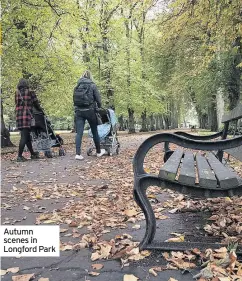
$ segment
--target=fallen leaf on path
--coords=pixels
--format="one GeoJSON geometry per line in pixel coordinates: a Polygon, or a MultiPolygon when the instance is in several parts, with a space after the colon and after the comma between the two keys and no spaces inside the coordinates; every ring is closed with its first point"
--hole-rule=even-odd
{"type": "Polygon", "coordinates": [[[101,274],[98,272],[89,272],[87,273],[91,276],[97,276],[101,274]]]}
{"type": "Polygon", "coordinates": [[[7,270],[0,270],[0,275],[2,276],[6,274],[7,272],[7,270]]]}
{"type": "Polygon", "coordinates": [[[124,275],[123,281],[136,281],[140,278],[135,277],[137,276],[131,275],[125,274],[127,275],[124,275]]]}
{"type": "Polygon", "coordinates": [[[178,280],[171,277],[168,281],[178,281],[178,280]]]}
{"type": "Polygon", "coordinates": [[[183,235],[181,236],[167,239],[165,242],[184,242],[184,236],[183,235]]]}
{"type": "Polygon", "coordinates": [[[91,265],[93,269],[98,270],[102,269],[104,266],[103,264],[93,264],[91,265]]]}
{"type": "Polygon", "coordinates": [[[16,273],[19,271],[19,267],[12,267],[14,268],[9,268],[8,267],[7,272],[16,273]]]}
{"type": "Polygon", "coordinates": [[[60,247],[60,251],[66,251],[74,249],[73,248],[73,246],[71,245],[61,245],[60,247]]]}
{"type": "Polygon", "coordinates": [[[77,227],[79,225],[76,221],[72,221],[69,225],[69,227],[77,227]]]}
{"type": "Polygon", "coordinates": [[[41,277],[38,281],[49,281],[49,278],[45,278],[41,277]]]}
{"type": "Polygon", "coordinates": [[[149,270],[149,274],[150,273],[155,276],[157,276],[158,275],[153,268],[150,268],[149,270]]]}
{"type": "Polygon", "coordinates": [[[94,261],[98,260],[100,256],[98,252],[94,252],[96,253],[92,253],[91,258],[92,261],[94,261]]]}
{"type": "Polygon", "coordinates": [[[68,229],[60,229],[60,233],[63,233],[68,231],[68,229]]]}
{"type": "Polygon", "coordinates": [[[169,211],[168,212],[173,214],[177,212],[179,210],[176,208],[174,209],[173,209],[169,211]]]}
{"type": "Polygon", "coordinates": [[[131,228],[136,229],[137,229],[137,230],[141,228],[141,226],[139,225],[135,225],[131,228]]]}
{"type": "Polygon", "coordinates": [[[23,210],[29,210],[31,208],[26,206],[25,206],[24,205],[23,210]]]}
{"type": "Polygon", "coordinates": [[[12,281],[29,281],[34,278],[34,274],[26,274],[22,275],[12,276],[12,281]]]}
{"type": "Polygon", "coordinates": [[[125,215],[129,216],[127,217],[132,217],[137,215],[139,213],[134,209],[129,209],[131,210],[126,210],[124,211],[125,215]]]}
{"type": "Polygon", "coordinates": [[[47,220],[42,223],[47,224],[56,223],[56,221],[52,220],[47,220]]]}

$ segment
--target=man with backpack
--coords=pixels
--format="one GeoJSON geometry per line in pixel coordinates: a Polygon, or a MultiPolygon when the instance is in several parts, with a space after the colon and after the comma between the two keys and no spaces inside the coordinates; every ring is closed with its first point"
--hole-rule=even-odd
{"type": "Polygon", "coordinates": [[[83,160],[83,156],[81,154],[81,145],[84,129],[86,119],[90,126],[92,133],[94,142],[96,147],[97,157],[100,157],[105,154],[105,149],[100,149],[100,141],[97,128],[98,122],[97,123],[96,107],[101,108],[101,98],[98,90],[96,85],[91,79],[91,74],[87,69],[79,80],[76,87],[74,89],[73,101],[75,110],[75,116],[76,138],[76,153],[75,160],[83,160]]]}

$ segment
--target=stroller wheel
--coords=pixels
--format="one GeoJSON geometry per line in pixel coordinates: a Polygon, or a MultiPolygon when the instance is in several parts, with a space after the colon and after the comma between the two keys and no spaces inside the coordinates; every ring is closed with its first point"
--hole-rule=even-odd
{"type": "Polygon", "coordinates": [[[46,157],[49,158],[53,158],[52,152],[50,151],[46,151],[45,154],[46,157]]]}
{"type": "Polygon", "coordinates": [[[60,148],[59,151],[59,156],[65,156],[65,152],[64,148],[60,148]]]}
{"type": "Polygon", "coordinates": [[[90,147],[87,151],[87,155],[90,156],[92,153],[93,149],[91,148],[90,147]]]}

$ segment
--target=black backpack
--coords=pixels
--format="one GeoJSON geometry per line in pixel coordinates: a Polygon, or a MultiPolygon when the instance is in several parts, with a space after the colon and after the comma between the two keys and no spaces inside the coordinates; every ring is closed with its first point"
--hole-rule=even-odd
{"type": "Polygon", "coordinates": [[[73,98],[74,106],[83,107],[88,107],[94,103],[93,93],[90,91],[91,85],[90,83],[80,83],[75,87],[74,92],[73,98]]]}

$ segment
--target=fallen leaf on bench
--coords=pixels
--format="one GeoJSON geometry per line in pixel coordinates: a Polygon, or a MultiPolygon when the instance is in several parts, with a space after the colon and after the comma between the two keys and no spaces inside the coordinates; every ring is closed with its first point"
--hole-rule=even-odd
{"type": "Polygon", "coordinates": [[[138,281],[136,280],[140,279],[135,276],[131,274],[132,275],[125,274],[127,275],[124,275],[123,281],[138,281]]]}

